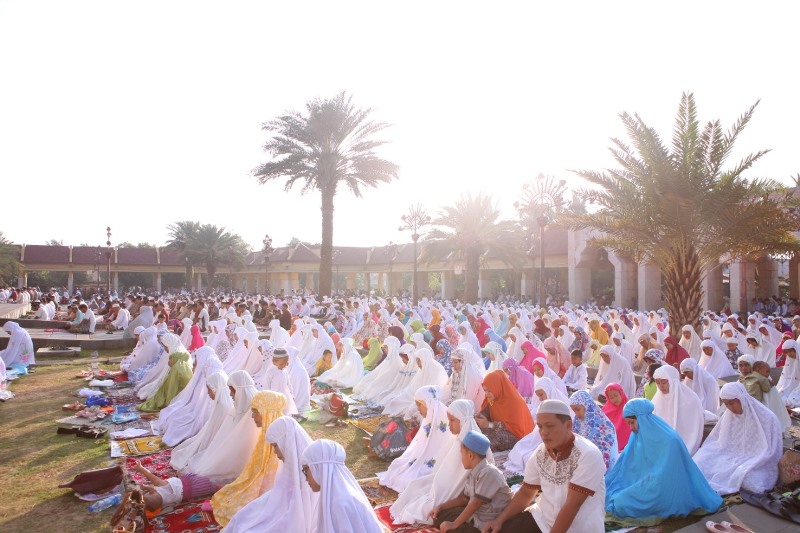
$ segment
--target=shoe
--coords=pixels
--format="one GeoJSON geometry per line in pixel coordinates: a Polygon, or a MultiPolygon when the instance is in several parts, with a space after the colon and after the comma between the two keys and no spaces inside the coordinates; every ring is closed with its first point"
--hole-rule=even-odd
{"type": "Polygon", "coordinates": [[[107,433],[107,429],[103,429],[94,427],[85,427],[87,428],[82,428],[77,431],[76,437],[80,437],[93,439],[97,439],[103,436],[107,433]]]}
{"type": "Polygon", "coordinates": [[[729,530],[729,531],[739,533],[755,533],[751,529],[725,521],[724,521],[719,524],[721,525],[729,530]]]}
{"type": "Polygon", "coordinates": [[[78,431],[81,428],[77,427],[73,426],[74,427],[58,427],[57,430],[57,434],[61,435],[66,434],[73,434],[77,435],[78,431]]]}

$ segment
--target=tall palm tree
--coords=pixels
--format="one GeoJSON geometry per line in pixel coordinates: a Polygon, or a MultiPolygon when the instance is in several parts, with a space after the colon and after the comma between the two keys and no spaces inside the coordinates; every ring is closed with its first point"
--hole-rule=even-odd
{"type": "Polygon", "coordinates": [[[169,238],[167,246],[177,251],[179,255],[186,258],[187,278],[188,287],[193,274],[192,265],[204,265],[208,275],[208,288],[213,287],[214,278],[220,265],[233,265],[241,263],[248,253],[248,248],[239,235],[228,232],[223,227],[191,221],[180,221],[168,226],[169,238]]]}
{"type": "Polygon", "coordinates": [[[478,298],[478,285],[481,260],[488,255],[494,255],[509,265],[518,268],[519,262],[520,237],[511,221],[500,221],[500,212],[490,196],[481,193],[476,196],[469,195],[463,196],[451,206],[443,207],[432,222],[433,228],[425,238],[420,260],[426,263],[442,261],[453,262],[463,262],[465,266],[465,300],[473,304],[478,298]]]}
{"type": "Polygon", "coordinates": [[[763,150],[747,155],[730,169],[722,170],[737,138],[751,119],[757,103],[748,109],[726,133],[718,120],[699,124],[694,94],[683,93],[674,126],[671,147],[667,147],[653,128],[645,124],[640,115],[620,114],[632,146],[613,138],[611,151],[619,168],[602,171],[578,171],[593,187],[581,192],[596,210],[563,217],[562,221],[574,229],[593,228],[603,233],[597,244],[661,268],[665,288],[664,297],[672,318],[670,322],[676,335],[684,324],[698,324],[702,308],[702,281],[708,269],[717,266],[721,256],[736,259],[754,259],[773,252],[798,250],[798,244],[791,234],[796,223],[787,213],[796,203],[792,196],[793,190],[769,179],[745,179],[743,174],[769,150],[763,150]]]}
{"type": "Polygon", "coordinates": [[[321,197],[322,228],[320,256],[319,294],[325,296],[331,293],[334,199],[341,185],[347,188],[357,197],[361,197],[361,187],[376,187],[397,177],[398,166],[377,156],[375,150],[386,142],[374,139],[374,135],[386,128],[388,124],[370,120],[371,110],[354,107],[352,97],[343,92],[330,99],[315,99],[306,103],[306,113],[290,111],[262,125],[262,129],[272,133],[273,137],[263,147],[272,156],[272,160],[254,169],[253,173],[261,184],[276,179],[286,179],[285,190],[289,190],[298,182],[302,183],[301,193],[319,189],[321,197]]]}

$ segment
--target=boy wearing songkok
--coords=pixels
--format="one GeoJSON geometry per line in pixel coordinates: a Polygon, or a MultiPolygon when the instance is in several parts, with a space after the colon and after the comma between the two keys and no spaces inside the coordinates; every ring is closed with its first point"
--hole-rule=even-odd
{"type": "Polygon", "coordinates": [[[432,511],[431,515],[440,532],[476,533],[481,531],[484,525],[495,519],[505,507],[511,499],[511,492],[501,471],[495,466],[486,462],[486,455],[490,447],[490,440],[480,432],[473,430],[466,434],[461,443],[461,455],[462,465],[469,471],[461,495],[440,505],[432,511]]]}

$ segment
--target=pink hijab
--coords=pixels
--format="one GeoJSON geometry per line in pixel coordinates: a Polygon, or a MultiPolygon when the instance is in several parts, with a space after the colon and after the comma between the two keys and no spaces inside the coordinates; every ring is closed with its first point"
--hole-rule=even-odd
{"type": "Polygon", "coordinates": [[[190,330],[191,334],[191,341],[190,345],[188,349],[190,353],[205,345],[205,342],[200,331],[199,326],[193,325],[190,330]]]}
{"type": "Polygon", "coordinates": [[[503,369],[508,371],[509,380],[513,383],[520,395],[527,400],[533,397],[534,393],[534,376],[524,368],[521,367],[517,361],[512,358],[508,358],[503,363],[503,369]]]}
{"type": "Polygon", "coordinates": [[[544,359],[546,362],[546,355],[540,351],[529,341],[525,341],[521,346],[524,355],[519,364],[532,374],[532,366],[535,359],[540,358],[544,359]]]}

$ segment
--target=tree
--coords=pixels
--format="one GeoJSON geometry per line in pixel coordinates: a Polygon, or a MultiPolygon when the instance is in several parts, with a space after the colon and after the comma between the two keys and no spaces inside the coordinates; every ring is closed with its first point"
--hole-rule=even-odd
{"type": "Polygon", "coordinates": [[[170,240],[168,241],[167,246],[177,251],[179,255],[186,258],[187,268],[187,286],[189,286],[192,275],[192,265],[204,265],[208,275],[208,283],[209,289],[213,286],[214,278],[219,267],[223,265],[234,265],[243,263],[249,249],[239,235],[228,232],[222,227],[190,221],[180,221],[168,226],[170,240]]]}
{"type": "Polygon", "coordinates": [[[17,281],[16,279],[21,269],[21,265],[19,261],[19,248],[6,239],[1,231],[0,233],[0,281],[4,284],[15,285],[17,281]]]}
{"type": "Polygon", "coordinates": [[[146,242],[141,242],[137,244],[134,244],[128,241],[124,241],[117,246],[120,248],[127,248],[148,249],[152,249],[156,248],[156,245],[146,242]]]}
{"type": "Polygon", "coordinates": [[[63,240],[52,239],[48,239],[50,240],[46,241],[45,245],[52,246],[63,246],[63,240]]]}
{"type": "Polygon", "coordinates": [[[351,96],[342,92],[330,99],[314,99],[306,104],[306,113],[290,111],[262,125],[262,129],[274,135],[263,147],[274,159],[254,169],[253,173],[261,185],[276,179],[286,179],[285,190],[289,191],[297,182],[302,183],[301,194],[318,189],[321,197],[321,218],[322,222],[320,255],[319,294],[323,296],[331,295],[334,199],[340,187],[346,187],[357,197],[361,197],[361,187],[376,187],[397,177],[398,166],[377,156],[374,150],[386,143],[373,137],[389,125],[370,120],[373,109],[360,109],[353,105],[351,96]]]}
{"type": "Polygon", "coordinates": [[[701,127],[693,94],[684,92],[674,125],[671,147],[667,147],[652,127],[648,126],[638,114],[621,113],[621,117],[632,146],[613,138],[611,151],[619,168],[602,171],[576,171],[594,187],[581,190],[582,195],[597,209],[591,212],[564,216],[561,221],[573,229],[592,228],[603,233],[596,243],[620,253],[659,267],[663,275],[665,301],[671,316],[672,333],[676,335],[684,324],[698,325],[703,299],[702,281],[710,268],[717,266],[721,257],[736,259],[754,259],[773,252],[798,251],[798,244],[791,234],[796,222],[787,214],[796,204],[791,190],[772,180],[762,179],[746,180],[743,174],[769,150],[763,150],[749,154],[731,168],[723,171],[723,165],[733,149],[736,140],[751,119],[757,103],[736,120],[728,131],[724,131],[719,120],[710,121],[701,127]]]}
{"type": "Polygon", "coordinates": [[[474,196],[470,195],[463,196],[453,205],[442,208],[432,223],[434,227],[425,238],[420,260],[426,263],[442,261],[465,262],[465,300],[473,304],[478,298],[478,283],[481,260],[489,254],[494,255],[509,265],[518,268],[518,252],[520,245],[520,236],[510,221],[500,221],[500,212],[490,196],[482,194],[474,196]]]}

